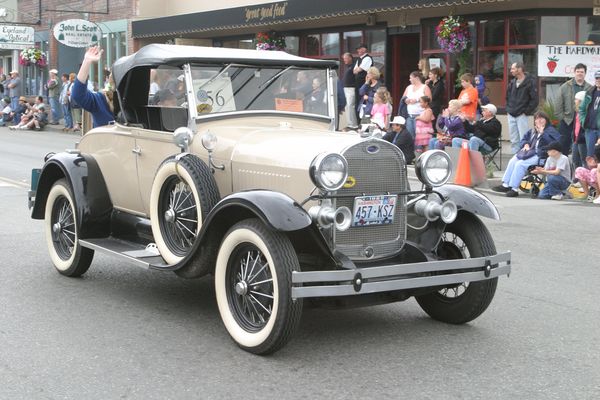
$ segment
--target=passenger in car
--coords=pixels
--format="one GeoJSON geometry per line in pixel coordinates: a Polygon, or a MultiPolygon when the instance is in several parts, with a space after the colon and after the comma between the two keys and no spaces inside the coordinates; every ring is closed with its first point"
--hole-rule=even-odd
{"type": "Polygon", "coordinates": [[[93,122],[93,127],[103,126],[108,124],[114,120],[113,95],[113,90],[108,90],[100,92],[92,92],[87,87],[89,72],[93,64],[98,62],[101,58],[104,50],[97,46],[92,46],[86,52],[83,61],[72,88],[71,93],[72,98],[85,110],[91,113],[93,122]]]}
{"type": "Polygon", "coordinates": [[[155,93],[154,97],[154,101],[157,106],[173,107],[177,106],[177,99],[175,95],[171,90],[167,89],[162,89],[155,93]]]}

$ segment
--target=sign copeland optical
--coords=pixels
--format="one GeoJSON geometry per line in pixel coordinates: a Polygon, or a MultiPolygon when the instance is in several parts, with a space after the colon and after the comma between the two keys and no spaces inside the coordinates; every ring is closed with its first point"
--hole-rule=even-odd
{"type": "Polygon", "coordinates": [[[34,28],[22,26],[0,25],[0,49],[25,49],[34,46],[34,28]]]}
{"type": "Polygon", "coordinates": [[[92,46],[98,43],[102,35],[101,29],[94,23],[80,19],[71,19],[60,22],[55,25],[53,30],[54,36],[59,42],[67,46],[80,48],[92,46]]]}

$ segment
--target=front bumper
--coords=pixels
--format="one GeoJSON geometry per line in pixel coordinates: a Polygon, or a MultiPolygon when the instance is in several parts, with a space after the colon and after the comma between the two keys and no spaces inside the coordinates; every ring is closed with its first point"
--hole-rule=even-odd
{"type": "Polygon", "coordinates": [[[292,298],[327,297],[359,295],[408,289],[442,286],[492,279],[502,275],[509,275],[511,271],[511,252],[505,252],[496,255],[474,258],[422,262],[330,271],[292,272],[292,298]]]}

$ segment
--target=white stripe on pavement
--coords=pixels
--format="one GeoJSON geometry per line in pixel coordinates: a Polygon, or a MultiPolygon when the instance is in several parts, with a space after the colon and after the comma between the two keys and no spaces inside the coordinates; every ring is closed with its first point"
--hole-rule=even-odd
{"type": "Polygon", "coordinates": [[[18,181],[3,177],[0,177],[0,187],[15,187],[30,188],[30,184],[26,182],[24,182],[18,181]]]}

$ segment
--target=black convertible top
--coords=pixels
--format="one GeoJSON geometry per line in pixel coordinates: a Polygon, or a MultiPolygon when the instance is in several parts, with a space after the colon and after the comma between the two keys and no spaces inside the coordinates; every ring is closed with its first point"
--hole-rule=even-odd
{"type": "Polygon", "coordinates": [[[237,49],[208,47],[160,44],[151,44],[130,55],[119,59],[114,63],[112,74],[118,88],[122,80],[129,71],[137,67],[152,67],[164,65],[180,66],[187,63],[217,63],[221,64],[236,63],[252,65],[293,66],[323,68],[338,68],[338,61],[310,59],[296,56],[280,51],[272,51],[237,49]]]}

